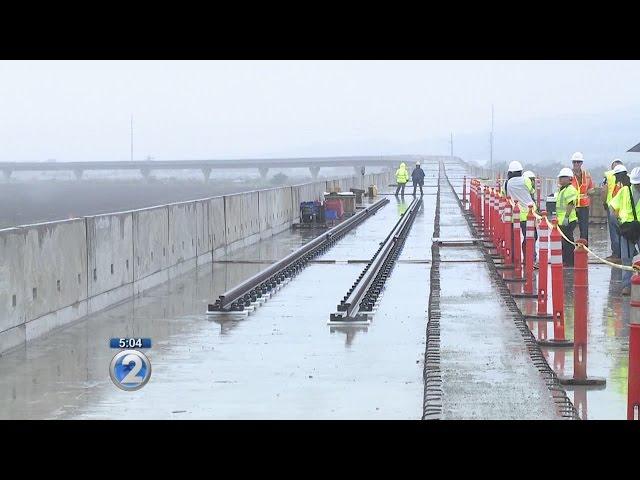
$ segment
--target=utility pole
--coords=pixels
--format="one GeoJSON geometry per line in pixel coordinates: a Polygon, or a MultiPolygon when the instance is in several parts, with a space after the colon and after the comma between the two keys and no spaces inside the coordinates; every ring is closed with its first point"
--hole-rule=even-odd
{"type": "Polygon", "coordinates": [[[453,152],[453,135],[451,132],[450,137],[450,143],[451,157],[453,161],[454,150],[453,152]]]}
{"type": "Polygon", "coordinates": [[[492,170],[493,156],[493,148],[494,126],[494,107],[492,103],[491,112],[491,122],[490,143],[490,170],[492,170]]]}
{"type": "Polygon", "coordinates": [[[131,113],[130,122],[130,134],[131,136],[130,145],[131,155],[130,153],[131,159],[132,162],[133,160],[133,116],[131,113]]]}

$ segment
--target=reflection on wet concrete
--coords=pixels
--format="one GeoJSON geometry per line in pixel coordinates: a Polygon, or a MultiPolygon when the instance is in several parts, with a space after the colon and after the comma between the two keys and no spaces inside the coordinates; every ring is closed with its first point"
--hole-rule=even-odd
{"type": "MultiPolygon", "coordinates": [[[[247,319],[206,320],[204,313],[207,303],[231,287],[265,267],[258,263],[218,263],[201,267],[135,298],[33,342],[0,358],[0,418],[415,418],[421,417],[423,389],[421,360],[424,354],[425,313],[428,296],[429,264],[397,264],[387,284],[383,298],[372,324],[366,329],[348,330],[331,329],[325,322],[364,265],[318,264],[311,265],[247,319]],[[153,377],[143,389],[127,393],[116,388],[109,379],[108,364],[116,351],[109,348],[108,339],[123,336],[152,337],[153,348],[146,352],[153,365],[153,377]]],[[[321,258],[367,258],[398,218],[393,202],[344,238],[321,258]]],[[[282,258],[319,232],[290,231],[237,251],[224,259],[256,261],[282,258]]],[[[433,223],[433,208],[413,225],[419,228],[409,236],[403,255],[410,257],[413,248],[424,248],[430,237],[425,238],[422,222],[433,223]]]]}
{"type": "MultiPolygon", "coordinates": [[[[629,319],[630,312],[629,297],[621,297],[621,270],[602,264],[589,263],[588,347],[588,376],[606,377],[607,383],[605,389],[577,386],[567,387],[567,391],[582,419],[626,419],[629,319]]],[[[571,377],[573,374],[574,352],[572,348],[542,348],[549,363],[558,375],[571,377]]],[[[565,293],[565,334],[568,339],[573,339],[574,311],[573,269],[564,269],[565,293]]],[[[607,245],[607,230],[598,226],[590,226],[590,247],[599,255],[604,257],[610,254],[607,245]]],[[[552,338],[554,329],[545,322],[536,322],[538,330],[546,324],[552,338]]],[[[528,301],[517,300],[522,309],[526,307],[528,301]]],[[[550,297],[548,305],[553,301],[550,297]]]]}

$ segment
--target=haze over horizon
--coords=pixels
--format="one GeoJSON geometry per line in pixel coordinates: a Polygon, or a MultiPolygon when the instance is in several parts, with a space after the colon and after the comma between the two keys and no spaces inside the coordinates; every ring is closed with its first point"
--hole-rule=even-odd
{"type": "Polygon", "coordinates": [[[489,137],[492,103],[495,109],[494,161],[520,160],[542,162],[562,161],[576,150],[584,151],[586,159],[601,163],[617,155],[627,159],[626,150],[640,141],[640,92],[640,61],[480,61],[0,61],[0,161],[68,161],[129,160],[130,156],[130,116],[134,118],[134,159],[177,159],[365,155],[416,153],[448,155],[450,151],[449,134],[454,133],[454,154],[483,164],[489,157],[489,137]]]}

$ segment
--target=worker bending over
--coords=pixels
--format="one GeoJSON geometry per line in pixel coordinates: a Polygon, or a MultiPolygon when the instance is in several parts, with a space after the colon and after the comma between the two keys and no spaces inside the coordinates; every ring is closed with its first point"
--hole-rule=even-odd
{"type": "Polygon", "coordinates": [[[582,152],[575,152],[571,157],[573,169],[572,185],[578,192],[578,197],[576,203],[576,212],[580,234],[580,238],[588,241],[589,216],[590,196],[595,190],[591,175],[587,171],[582,168],[584,162],[584,158],[582,152]]]}
{"type": "Polygon", "coordinates": [[[606,196],[603,205],[607,215],[607,220],[612,253],[605,259],[618,264],[621,262],[620,236],[620,232],[617,220],[615,216],[610,209],[611,200],[615,197],[621,186],[616,178],[615,168],[619,166],[624,167],[621,160],[617,158],[611,163],[611,169],[604,173],[604,178],[602,185],[606,190],[606,196]]]}
{"type": "MultiPolygon", "coordinates": [[[[638,220],[640,217],[640,167],[635,167],[626,179],[622,179],[621,183],[623,185],[617,195],[611,200],[610,209],[617,219],[621,234],[620,241],[622,260],[622,264],[628,266],[632,265],[632,260],[636,253],[636,248],[640,251],[640,223],[638,220]]],[[[622,289],[621,294],[625,296],[630,295],[631,281],[632,272],[624,270],[622,276],[622,289]]]]}
{"type": "Polygon", "coordinates": [[[404,190],[409,178],[409,173],[404,162],[402,162],[399,168],[396,172],[396,179],[397,187],[395,193],[396,197],[401,189],[401,196],[404,196],[404,190]]]}
{"type": "MultiPolygon", "coordinates": [[[[508,169],[507,178],[504,185],[503,191],[513,202],[517,201],[520,211],[520,225],[522,233],[522,258],[526,260],[526,225],[528,213],[528,207],[532,204],[534,213],[537,209],[531,193],[531,183],[529,179],[523,175],[523,168],[520,162],[516,161],[512,161],[509,165],[508,169]]],[[[534,230],[535,240],[537,240],[537,230],[534,230]]],[[[536,254],[534,248],[534,262],[536,254]]]]}
{"type": "MultiPolygon", "coordinates": [[[[556,199],[556,210],[558,225],[560,229],[566,238],[573,242],[573,232],[576,226],[578,220],[575,207],[578,199],[578,192],[572,184],[573,174],[572,170],[566,167],[561,169],[558,175],[558,179],[560,187],[556,199]]],[[[574,263],[574,245],[563,238],[562,241],[562,251],[563,265],[566,267],[573,267],[574,263]]]]}

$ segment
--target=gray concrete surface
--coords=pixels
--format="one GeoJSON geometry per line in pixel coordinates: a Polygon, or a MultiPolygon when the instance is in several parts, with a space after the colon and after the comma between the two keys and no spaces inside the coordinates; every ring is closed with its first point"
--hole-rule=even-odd
{"type": "MultiPolygon", "coordinates": [[[[260,309],[243,321],[207,321],[203,315],[207,303],[232,285],[257,272],[263,265],[253,263],[213,264],[201,267],[133,299],[31,343],[0,358],[0,418],[420,418],[422,402],[422,366],[429,265],[397,265],[372,325],[362,330],[327,326],[328,317],[363,266],[342,264],[312,264],[260,309]],[[112,385],[108,375],[108,364],[114,352],[108,348],[108,338],[125,335],[149,336],[155,344],[149,353],[154,373],[148,385],[138,392],[122,392],[112,385]]],[[[283,256],[311,237],[310,232],[285,232],[233,253],[229,259],[252,261],[283,256]]],[[[359,227],[376,231],[379,238],[398,218],[395,206],[389,205],[359,227]]],[[[361,245],[354,232],[342,240],[358,253],[361,245]]]]}
{"type": "MultiPolygon", "coordinates": [[[[442,388],[442,418],[447,419],[559,419],[553,400],[542,378],[532,363],[523,340],[512,319],[506,315],[506,309],[490,279],[488,268],[484,262],[471,265],[442,263],[440,267],[441,292],[440,297],[441,310],[440,333],[442,388]]],[[[453,192],[443,180],[440,201],[440,234],[442,238],[469,238],[471,234],[461,212],[453,192]]],[[[480,257],[480,250],[471,248],[441,247],[442,259],[480,257]]],[[[447,170],[455,175],[457,169],[451,165],[447,170]]]]}

